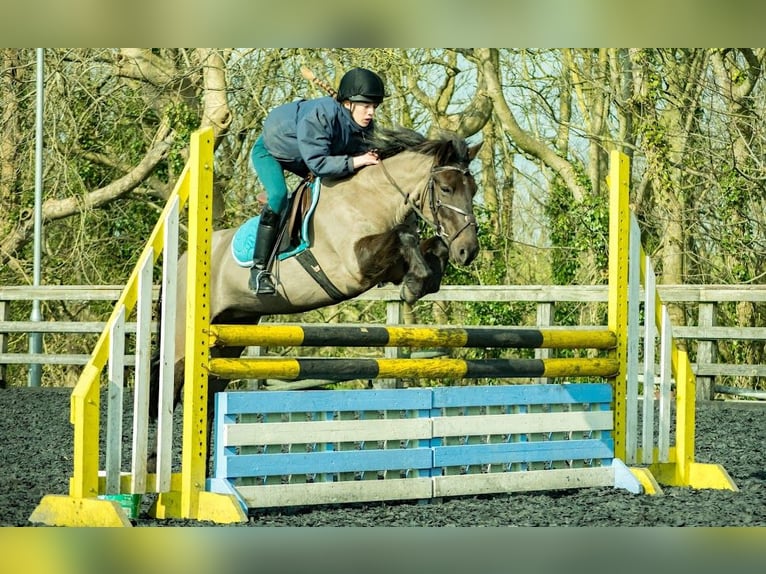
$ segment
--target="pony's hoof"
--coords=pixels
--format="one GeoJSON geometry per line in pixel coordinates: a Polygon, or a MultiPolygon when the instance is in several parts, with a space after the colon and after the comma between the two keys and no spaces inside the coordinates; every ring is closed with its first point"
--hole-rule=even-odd
{"type": "Polygon", "coordinates": [[[405,284],[403,284],[400,290],[400,299],[410,305],[411,305],[418,301],[421,298],[418,294],[407,288],[405,284]]]}

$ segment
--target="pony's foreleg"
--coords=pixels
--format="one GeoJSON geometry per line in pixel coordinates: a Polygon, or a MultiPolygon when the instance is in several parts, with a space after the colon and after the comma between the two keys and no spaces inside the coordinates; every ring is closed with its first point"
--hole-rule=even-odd
{"type": "Polygon", "coordinates": [[[400,297],[411,305],[425,294],[437,290],[443,273],[442,254],[446,252],[446,246],[429,239],[424,250],[415,226],[401,223],[387,232],[362,238],[356,242],[355,249],[361,273],[370,283],[390,282],[401,286],[400,297]],[[429,254],[430,259],[425,258],[429,254]]]}
{"type": "Polygon", "coordinates": [[[436,235],[421,242],[420,249],[423,255],[424,259],[430,270],[429,275],[424,279],[422,289],[421,297],[431,293],[437,292],[440,288],[442,278],[449,260],[449,248],[443,240],[436,235]]]}
{"type": "Polygon", "coordinates": [[[413,229],[405,226],[401,226],[396,229],[400,245],[400,253],[406,264],[406,271],[402,281],[400,297],[410,305],[428,293],[438,289],[442,275],[441,270],[435,280],[437,289],[433,289],[434,279],[434,266],[438,263],[434,260],[429,261],[426,257],[418,235],[413,229]]]}

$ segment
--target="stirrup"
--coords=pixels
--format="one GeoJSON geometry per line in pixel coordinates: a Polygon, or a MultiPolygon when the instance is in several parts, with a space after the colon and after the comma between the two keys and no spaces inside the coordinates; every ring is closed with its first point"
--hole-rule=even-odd
{"type": "Polygon", "coordinates": [[[263,270],[258,270],[254,268],[251,270],[249,282],[249,288],[256,294],[272,295],[276,293],[272,275],[269,271],[263,270]]]}

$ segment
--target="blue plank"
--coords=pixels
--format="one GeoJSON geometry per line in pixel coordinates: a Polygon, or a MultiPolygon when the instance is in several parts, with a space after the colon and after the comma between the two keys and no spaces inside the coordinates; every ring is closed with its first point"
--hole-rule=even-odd
{"type": "Polygon", "coordinates": [[[577,440],[486,444],[434,447],[434,467],[458,466],[497,463],[536,462],[593,459],[611,459],[614,455],[614,445],[612,439],[592,439],[588,440],[577,440]]]}
{"type": "MultiPolygon", "coordinates": [[[[276,476],[288,474],[317,474],[364,471],[408,469],[439,473],[440,467],[503,463],[595,459],[611,460],[614,455],[613,440],[602,433],[601,439],[487,444],[455,446],[440,446],[441,437],[417,441],[421,448],[376,450],[238,455],[231,449],[215,450],[215,477],[232,478],[248,476],[276,476]]],[[[520,385],[371,390],[324,391],[242,392],[221,393],[216,398],[218,407],[216,425],[219,437],[224,420],[231,421],[236,414],[310,412],[401,410],[414,411],[413,416],[428,417],[432,410],[447,407],[461,407],[587,403],[608,408],[612,397],[612,385],[594,383],[559,385],[520,385]]]]}
{"type": "MultiPolygon", "coordinates": [[[[214,425],[215,437],[223,437],[226,423],[235,423],[235,416],[227,414],[228,408],[228,393],[219,392],[214,396],[215,404],[215,416],[214,425]]],[[[214,476],[225,476],[224,464],[226,455],[234,453],[234,450],[224,445],[222,440],[214,440],[213,459],[214,476]]]]}
{"type": "Polygon", "coordinates": [[[293,453],[241,455],[226,457],[224,474],[225,478],[276,476],[290,474],[314,474],[365,471],[412,469],[430,469],[432,462],[432,449],[397,449],[381,450],[351,451],[326,451],[310,453],[293,453]]]}
{"type": "Polygon", "coordinates": [[[301,391],[240,392],[229,392],[226,403],[226,413],[231,414],[308,412],[382,410],[408,410],[431,409],[431,389],[384,389],[378,390],[301,391]]]}
{"type": "Polygon", "coordinates": [[[451,387],[441,387],[433,388],[433,408],[477,406],[552,404],[609,403],[612,398],[612,386],[606,383],[588,383],[586,384],[551,384],[451,387]]]}

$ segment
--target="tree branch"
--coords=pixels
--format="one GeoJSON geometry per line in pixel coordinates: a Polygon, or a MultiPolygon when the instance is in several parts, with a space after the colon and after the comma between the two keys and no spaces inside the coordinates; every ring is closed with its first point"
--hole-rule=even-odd
{"type": "MultiPolygon", "coordinates": [[[[125,175],[103,187],[88,193],[84,197],[74,196],[63,199],[50,199],[44,202],[42,208],[42,215],[43,221],[52,221],[75,215],[89,209],[97,208],[128,193],[142,183],[165,157],[173,142],[174,138],[167,125],[163,124],[153,145],[139,163],[125,175]]],[[[12,254],[28,242],[34,230],[34,222],[32,217],[21,220],[0,243],[0,263],[6,264],[10,259],[12,254]]]]}
{"type": "Polygon", "coordinates": [[[202,100],[203,100],[202,128],[212,126],[214,130],[217,142],[224,135],[233,118],[227,101],[227,88],[224,59],[219,51],[211,49],[200,49],[195,50],[195,55],[202,68],[203,85],[204,89],[202,100]]]}
{"type": "Polygon", "coordinates": [[[520,127],[503,94],[498,72],[497,59],[497,50],[483,48],[474,50],[487,86],[488,94],[494,105],[494,109],[504,129],[511,137],[520,150],[540,160],[551,169],[560,175],[577,200],[581,201],[587,196],[587,190],[578,183],[574,168],[568,161],[558,155],[550,148],[520,127]]]}

